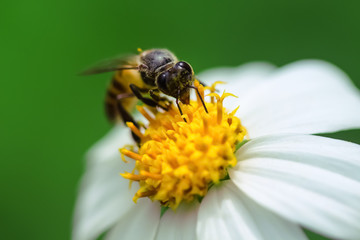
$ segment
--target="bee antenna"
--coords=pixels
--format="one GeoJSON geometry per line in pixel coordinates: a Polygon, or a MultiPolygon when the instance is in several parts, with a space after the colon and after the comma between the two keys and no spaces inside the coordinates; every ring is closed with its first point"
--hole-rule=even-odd
{"type": "Polygon", "coordinates": [[[193,86],[189,85],[191,86],[188,86],[188,88],[192,88],[196,90],[198,96],[201,101],[202,104],[204,108],[206,113],[208,113],[208,111],[204,101],[197,87],[193,86]]]}

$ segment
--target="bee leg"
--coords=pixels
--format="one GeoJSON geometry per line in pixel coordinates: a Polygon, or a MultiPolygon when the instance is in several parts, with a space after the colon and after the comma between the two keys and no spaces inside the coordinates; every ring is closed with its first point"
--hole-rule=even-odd
{"type": "MultiPolygon", "coordinates": [[[[181,117],[183,114],[183,113],[181,108],[179,104],[179,97],[177,97],[176,100],[176,104],[179,110],[181,117]]],[[[180,89],[178,92],[178,96],[180,96],[180,89]]],[[[183,118],[184,121],[187,122],[186,118],[183,118]]]]}
{"type": "Polygon", "coordinates": [[[197,87],[193,86],[189,86],[187,87],[192,88],[196,90],[198,97],[199,97],[204,108],[206,113],[208,113],[208,111],[204,101],[197,87]]]}
{"type": "MultiPolygon", "coordinates": [[[[123,106],[120,100],[128,97],[132,97],[135,95],[126,93],[125,94],[121,94],[117,95],[117,105],[116,103],[117,109],[118,111],[121,116],[121,117],[125,124],[127,123],[125,122],[132,122],[138,129],[139,127],[139,125],[138,124],[131,115],[123,106]]],[[[141,140],[137,135],[132,132],[132,136],[135,142],[139,145],[141,140]]]]}
{"type": "Polygon", "coordinates": [[[157,102],[165,102],[167,110],[168,110],[170,106],[170,102],[171,102],[168,98],[164,97],[161,97],[158,90],[154,89],[150,89],[152,90],[149,90],[150,97],[156,101],[157,102]]]}
{"type": "Polygon", "coordinates": [[[141,94],[141,89],[137,86],[135,84],[131,84],[129,85],[131,89],[135,96],[145,104],[152,107],[157,107],[157,106],[161,108],[166,111],[168,110],[167,108],[163,106],[153,99],[145,97],[141,94]]]}

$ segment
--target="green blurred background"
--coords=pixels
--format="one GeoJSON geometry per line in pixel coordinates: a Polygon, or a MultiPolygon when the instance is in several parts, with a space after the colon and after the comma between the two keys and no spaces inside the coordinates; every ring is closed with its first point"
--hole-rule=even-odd
{"type": "MultiPolygon", "coordinates": [[[[76,76],[78,71],[99,60],[122,53],[132,52],[138,47],[144,48],[163,47],[171,49],[182,59],[189,60],[196,72],[218,66],[235,66],[246,62],[258,60],[268,61],[280,66],[299,59],[310,58],[324,59],[337,65],[350,75],[356,86],[360,87],[360,28],[360,1],[259,1],[156,1],[84,1],[50,1],[46,0],[22,1],[1,1],[0,15],[1,83],[0,91],[1,127],[0,175],[1,194],[0,203],[1,239],[65,240],[70,238],[72,215],[78,183],[84,168],[83,156],[87,149],[111,128],[103,114],[103,96],[110,74],[100,75],[85,78],[76,76]]],[[[360,143],[360,131],[356,130],[326,135],[360,143]]],[[[310,232],[311,239],[323,239],[310,232]]]]}

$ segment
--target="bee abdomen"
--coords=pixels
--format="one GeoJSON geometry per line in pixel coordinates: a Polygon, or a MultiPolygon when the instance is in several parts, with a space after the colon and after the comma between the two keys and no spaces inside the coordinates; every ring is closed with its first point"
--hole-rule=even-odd
{"type": "Polygon", "coordinates": [[[114,122],[116,119],[117,112],[116,109],[116,103],[111,103],[106,101],[105,104],[105,113],[109,121],[114,122]]]}
{"type": "Polygon", "coordinates": [[[119,80],[121,79],[116,78],[116,77],[115,75],[112,79],[111,84],[112,89],[116,90],[117,92],[122,93],[126,92],[126,88],[119,80]]]}
{"type": "Polygon", "coordinates": [[[121,119],[121,115],[118,111],[118,107],[117,104],[121,104],[126,110],[130,110],[133,106],[133,104],[131,104],[135,101],[132,99],[127,98],[119,99],[119,95],[130,92],[130,89],[128,85],[127,87],[128,82],[123,79],[121,74],[115,74],[112,79],[110,83],[106,93],[105,104],[105,113],[109,121],[113,122],[117,120],[117,119],[121,119]]]}

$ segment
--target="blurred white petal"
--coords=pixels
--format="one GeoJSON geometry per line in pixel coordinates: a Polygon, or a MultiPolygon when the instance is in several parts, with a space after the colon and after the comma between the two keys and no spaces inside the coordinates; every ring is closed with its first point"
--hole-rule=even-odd
{"type": "Polygon", "coordinates": [[[149,199],[139,199],[136,207],[127,212],[123,217],[109,232],[106,236],[106,240],[118,240],[122,239],[126,240],[129,239],[153,240],[155,236],[158,226],[160,218],[160,204],[157,202],[153,202],[149,199]]]}
{"type": "Polygon", "coordinates": [[[76,205],[74,222],[73,235],[73,240],[87,240],[96,239],[99,235],[107,230],[114,225],[117,220],[137,205],[131,200],[136,190],[136,185],[133,186],[132,191],[129,191],[129,182],[120,176],[119,173],[132,168],[131,164],[126,164],[121,160],[118,148],[130,142],[130,136],[127,129],[123,128],[115,127],[112,131],[94,146],[87,156],[87,167],[86,172],[82,179],[79,194],[76,205]]]}
{"type": "Polygon", "coordinates": [[[162,217],[160,223],[158,232],[156,240],[196,240],[196,234],[195,230],[196,226],[199,204],[197,202],[190,204],[181,204],[176,210],[175,212],[169,208],[162,217]]]}
{"type": "MultiPolygon", "coordinates": [[[[254,88],[268,79],[266,78],[277,68],[273,65],[265,62],[254,62],[235,67],[226,67],[211,69],[203,72],[199,75],[199,79],[203,81],[209,85],[217,81],[222,81],[226,83],[217,85],[217,89],[221,92],[225,90],[226,92],[236,93],[238,97],[240,97],[236,101],[238,105],[241,104],[242,106],[242,99],[254,88]],[[234,90],[239,90],[236,92],[234,90]]],[[[229,100],[225,100],[226,103],[229,100]]]]}
{"type": "Polygon", "coordinates": [[[219,186],[213,187],[203,200],[200,207],[199,212],[197,228],[197,233],[198,239],[211,240],[216,240],[220,239],[233,240],[243,239],[250,240],[261,240],[272,239],[276,240],[287,239],[307,239],[299,226],[285,220],[257,204],[243,193],[230,181],[225,181],[219,186]]]}
{"type": "MultiPolygon", "coordinates": [[[[131,136],[131,131],[122,124],[118,124],[113,127],[106,135],[93,146],[89,150],[86,155],[86,162],[87,166],[91,166],[93,164],[98,164],[102,162],[112,161],[116,158],[121,160],[120,155],[118,149],[123,147],[127,144],[135,144],[131,136]]],[[[133,166],[129,166],[129,164],[124,164],[121,166],[129,169],[133,169],[133,166]]],[[[120,166],[122,162],[122,161],[120,162],[120,166]]]]}
{"type": "Polygon", "coordinates": [[[246,194],[263,206],[290,220],[298,223],[312,230],[334,238],[353,239],[360,237],[360,183],[359,179],[360,167],[360,146],[352,143],[322,137],[305,135],[274,135],[251,140],[236,152],[239,162],[237,166],[229,172],[231,180],[246,194]]]}
{"type": "MultiPolygon", "coordinates": [[[[307,134],[330,132],[360,127],[360,96],[359,92],[344,73],[336,67],[326,62],[310,60],[293,63],[269,74],[268,79],[262,80],[262,83],[257,85],[248,92],[238,101],[231,100],[225,101],[225,106],[229,109],[234,109],[239,105],[238,115],[249,132],[251,138],[276,133],[309,133],[307,134]]],[[[227,91],[240,95],[247,90],[232,84],[226,85],[227,91]]]]}

